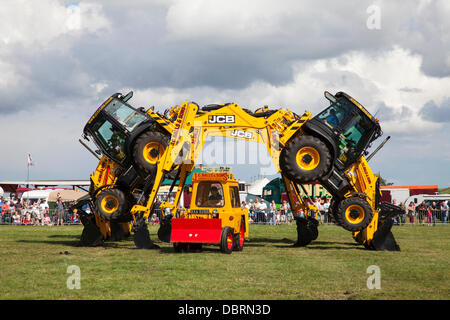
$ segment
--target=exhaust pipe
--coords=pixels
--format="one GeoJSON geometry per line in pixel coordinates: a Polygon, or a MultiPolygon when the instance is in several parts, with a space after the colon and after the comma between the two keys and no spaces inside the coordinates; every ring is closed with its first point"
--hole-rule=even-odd
{"type": "Polygon", "coordinates": [[[369,162],[372,157],[383,147],[390,138],[390,136],[389,136],[387,137],[386,137],[384,141],[372,152],[373,153],[369,155],[366,159],[367,162],[369,162]]]}

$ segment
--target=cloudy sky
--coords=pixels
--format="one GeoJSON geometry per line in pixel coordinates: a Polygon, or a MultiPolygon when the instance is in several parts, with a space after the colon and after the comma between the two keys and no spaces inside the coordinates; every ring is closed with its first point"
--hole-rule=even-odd
{"type": "MultiPolygon", "coordinates": [[[[262,0],[218,1],[200,0],[178,1],[113,1],[1,0],[0,7],[0,134],[1,139],[0,180],[27,179],[27,153],[31,153],[36,165],[31,168],[30,179],[87,179],[98,161],[78,143],[85,122],[98,106],[113,93],[135,91],[131,103],[137,107],[153,106],[160,111],[184,101],[196,101],[199,105],[233,102],[250,109],[268,105],[278,108],[288,108],[298,113],[308,110],[315,114],[327,106],[322,92],[348,92],[380,119],[385,137],[391,135],[391,140],[370,162],[373,172],[379,172],[387,180],[396,184],[437,184],[442,188],[450,185],[450,1],[366,1],[356,0],[334,1],[270,1],[262,0]]],[[[262,171],[258,166],[244,164],[233,169],[239,178],[250,180],[261,174],[272,174],[270,168],[262,171]]]]}

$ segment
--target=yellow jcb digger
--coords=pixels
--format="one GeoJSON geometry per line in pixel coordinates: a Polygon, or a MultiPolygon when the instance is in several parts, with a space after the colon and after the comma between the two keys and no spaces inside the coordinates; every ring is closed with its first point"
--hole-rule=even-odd
{"type": "Polygon", "coordinates": [[[147,110],[132,108],[127,101],[133,96],[131,91],[128,95],[115,94],[103,103],[90,119],[84,130],[84,138],[92,138],[103,155],[111,161],[110,173],[114,175],[114,182],[99,186],[92,182],[91,194],[96,213],[116,219],[133,221],[135,242],[138,247],[154,248],[145,224],[152,209],[160,186],[165,178],[172,178],[178,188],[183,188],[186,176],[192,171],[208,136],[219,136],[261,143],[265,145],[276,169],[281,174],[287,190],[290,204],[297,221],[298,240],[295,245],[301,246],[308,244],[317,237],[317,222],[299,196],[298,187],[313,181],[318,181],[334,196],[330,210],[337,224],[352,232],[355,239],[367,248],[385,250],[399,250],[390,230],[390,214],[400,208],[379,204],[378,178],[373,174],[365,158],[368,148],[382,133],[379,123],[362,105],[345,93],[339,92],[334,95],[325,91],[325,98],[330,101],[330,106],[314,117],[307,111],[301,117],[290,110],[261,108],[253,112],[233,103],[200,107],[196,103],[188,102],[169,108],[162,115],[151,108],[147,110]],[[103,198],[112,195],[113,190],[116,194],[112,209],[103,198]],[[298,216],[298,212],[303,212],[303,217],[298,216]]]}

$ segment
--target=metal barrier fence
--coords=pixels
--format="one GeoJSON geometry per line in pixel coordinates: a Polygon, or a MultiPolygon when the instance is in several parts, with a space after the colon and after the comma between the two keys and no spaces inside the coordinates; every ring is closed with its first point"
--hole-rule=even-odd
{"type": "MultiPolygon", "coordinates": [[[[411,225],[440,224],[444,225],[450,222],[450,215],[449,211],[436,210],[429,212],[426,210],[417,210],[412,214],[407,213],[400,215],[394,216],[394,225],[411,225]]],[[[255,224],[291,224],[294,220],[294,216],[290,210],[285,214],[264,212],[260,211],[253,211],[249,213],[249,222],[255,224]]],[[[22,214],[13,216],[10,212],[0,214],[0,224],[19,225],[40,225],[44,224],[44,214],[41,214],[38,220],[31,214],[27,220],[27,214],[22,214]]],[[[79,216],[73,215],[66,209],[63,216],[63,224],[70,225],[81,224],[79,216]]],[[[148,219],[148,223],[156,224],[162,219],[162,213],[161,209],[153,209],[148,219]]],[[[316,218],[321,222],[327,224],[334,224],[328,213],[323,212],[316,218]]],[[[54,210],[49,210],[48,215],[51,221],[45,224],[49,224],[53,225],[57,223],[57,217],[54,210]]]]}
{"type": "MultiPolygon", "coordinates": [[[[47,215],[50,219],[44,219],[46,213],[41,213],[37,216],[33,211],[21,210],[23,211],[19,214],[8,212],[0,214],[0,224],[15,225],[54,225],[58,222],[57,219],[57,215],[55,214],[55,210],[49,210],[47,215]]],[[[78,215],[72,215],[68,210],[64,210],[63,219],[63,225],[74,225],[81,224],[80,220],[78,215]]]]}

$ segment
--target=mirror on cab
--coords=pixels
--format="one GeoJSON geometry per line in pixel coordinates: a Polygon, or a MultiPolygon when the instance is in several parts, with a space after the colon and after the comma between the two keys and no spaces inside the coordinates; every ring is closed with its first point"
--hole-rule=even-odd
{"type": "Polygon", "coordinates": [[[335,103],[337,101],[336,97],[327,91],[325,91],[324,94],[325,98],[329,100],[331,103],[335,103]]]}

